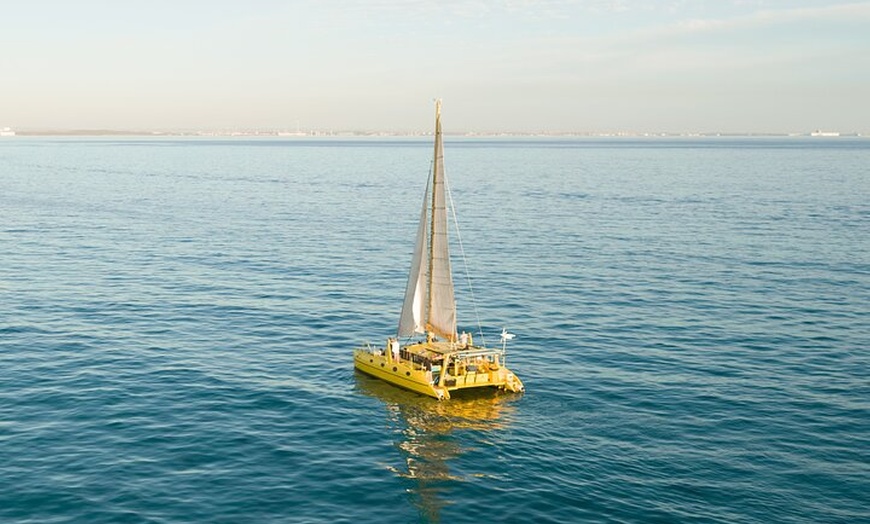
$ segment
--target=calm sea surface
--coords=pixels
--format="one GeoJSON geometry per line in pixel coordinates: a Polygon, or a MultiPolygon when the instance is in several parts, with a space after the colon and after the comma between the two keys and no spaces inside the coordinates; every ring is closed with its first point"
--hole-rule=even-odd
{"type": "Polygon", "coordinates": [[[634,522],[870,522],[870,138],[496,140],[447,138],[446,163],[476,305],[472,307],[464,272],[456,276],[461,328],[477,331],[477,315],[487,344],[496,345],[502,326],[518,335],[508,346],[508,364],[526,383],[525,395],[478,396],[438,403],[353,372],[351,348],[365,342],[379,343],[395,332],[432,145],[425,139],[66,139],[18,137],[0,140],[0,522],[7,523],[634,522]]]}

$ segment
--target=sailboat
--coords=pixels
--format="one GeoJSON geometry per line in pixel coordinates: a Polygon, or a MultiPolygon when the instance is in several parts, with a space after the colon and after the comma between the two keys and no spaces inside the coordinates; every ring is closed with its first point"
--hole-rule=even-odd
{"type": "Polygon", "coordinates": [[[505,366],[506,342],[514,336],[503,329],[501,347],[491,348],[475,344],[471,334],[457,332],[457,315],[448,244],[447,192],[443,161],[443,147],[441,121],[441,103],[439,99],[435,105],[435,126],[434,157],[424,196],[411,266],[396,336],[388,338],[384,347],[368,344],[354,350],[354,366],[360,371],[400,387],[442,400],[450,399],[452,392],[469,389],[490,388],[512,392],[521,392],[525,389],[519,378],[505,366]]]}

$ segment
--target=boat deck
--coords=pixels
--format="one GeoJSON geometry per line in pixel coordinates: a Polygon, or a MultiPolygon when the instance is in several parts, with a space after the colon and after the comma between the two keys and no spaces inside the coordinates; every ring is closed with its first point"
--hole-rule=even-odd
{"type": "Polygon", "coordinates": [[[434,357],[446,355],[464,357],[471,357],[491,355],[503,355],[504,352],[500,349],[496,349],[477,346],[462,346],[456,343],[438,340],[439,341],[426,341],[418,342],[402,346],[402,350],[420,355],[434,357]]]}
{"type": "Polygon", "coordinates": [[[462,346],[458,344],[446,341],[425,341],[414,343],[401,347],[398,356],[398,361],[408,361],[421,368],[437,371],[446,361],[448,368],[458,364],[482,367],[488,365],[497,369],[500,360],[504,360],[504,352],[500,350],[476,346],[462,346]]]}

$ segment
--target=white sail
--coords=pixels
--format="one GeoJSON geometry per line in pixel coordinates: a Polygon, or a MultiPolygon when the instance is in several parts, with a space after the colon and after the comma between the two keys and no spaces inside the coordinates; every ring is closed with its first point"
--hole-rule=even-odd
{"type": "Polygon", "coordinates": [[[425,333],[426,311],[426,280],[427,266],[422,263],[428,245],[427,238],[427,219],[429,185],[427,181],[427,188],[424,196],[414,251],[398,330],[398,337],[407,337],[416,333],[421,334],[425,333]]]}
{"type": "Polygon", "coordinates": [[[430,331],[449,340],[456,339],[456,308],[449,255],[445,181],[443,162],[443,146],[440,119],[440,100],[436,105],[436,127],[432,178],[426,189],[414,253],[398,331],[399,337],[430,331]]]}

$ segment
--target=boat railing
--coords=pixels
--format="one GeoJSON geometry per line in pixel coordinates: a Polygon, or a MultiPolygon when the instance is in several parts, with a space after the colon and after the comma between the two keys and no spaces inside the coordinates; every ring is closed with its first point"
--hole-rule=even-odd
{"type": "MultiPolygon", "coordinates": [[[[497,358],[503,362],[505,355],[505,351],[501,349],[495,349],[479,347],[472,347],[472,348],[449,353],[449,358],[456,361],[473,362],[479,359],[492,359],[497,358]]],[[[399,354],[399,361],[411,362],[416,369],[430,369],[437,360],[425,355],[421,355],[408,350],[407,348],[402,348],[399,354]]]]}
{"type": "Polygon", "coordinates": [[[476,347],[471,349],[458,351],[450,355],[456,359],[474,359],[481,357],[497,356],[503,359],[505,355],[505,351],[501,349],[494,349],[488,348],[476,347]]]}
{"type": "Polygon", "coordinates": [[[363,347],[357,348],[366,351],[375,355],[379,355],[383,354],[383,349],[369,342],[365,342],[363,347]]]}
{"type": "Polygon", "coordinates": [[[425,369],[430,368],[432,364],[432,360],[425,356],[408,351],[407,348],[403,348],[399,353],[399,359],[402,361],[410,361],[416,369],[425,369]]]}

